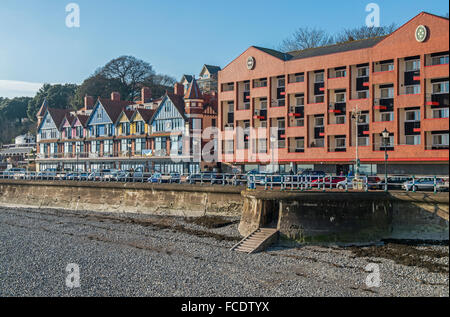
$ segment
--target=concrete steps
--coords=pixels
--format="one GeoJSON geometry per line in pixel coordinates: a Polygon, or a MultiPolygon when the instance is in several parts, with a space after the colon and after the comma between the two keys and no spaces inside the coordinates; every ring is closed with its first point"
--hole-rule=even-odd
{"type": "Polygon", "coordinates": [[[272,244],[277,241],[278,237],[278,230],[270,228],[259,228],[253,232],[231,248],[231,251],[246,252],[244,253],[250,254],[258,252],[258,251],[262,251],[272,244]]]}

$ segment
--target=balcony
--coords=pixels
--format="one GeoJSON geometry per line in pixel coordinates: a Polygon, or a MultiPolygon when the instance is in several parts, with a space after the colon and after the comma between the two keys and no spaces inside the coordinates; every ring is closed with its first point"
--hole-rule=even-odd
{"type": "Polygon", "coordinates": [[[289,109],[289,117],[298,118],[303,118],[304,116],[304,106],[302,105],[300,106],[291,106],[289,109]]]}
{"type": "Polygon", "coordinates": [[[405,135],[419,135],[421,131],[421,126],[420,121],[408,121],[404,123],[404,127],[405,135]]]}
{"type": "Polygon", "coordinates": [[[255,109],[253,119],[263,120],[267,120],[267,111],[266,109],[262,110],[264,109],[255,109]]]}
{"type": "Polygon", "coordinates": [[[346,112],[346,102],[333,102],[335,103],[330,103],[328,112],[331,113],[333,113],[337,115],[345,114],[346,112]]]}
{"type": "Polygon", "coordinates": [[[392,98],[378,98],[374,100],[374,108],[375,110],[379,110],[381,112],[392,112],[394,108],[394,99],[392,98]]]}
{"type": "Polygon", "coordinates": [[[441,94],[427,94],[426,99],[426,106],[432,106],[432,108],[437,107],[448,107],[449,105],[449,94],[447,93],[443,93],[441,94]]]}

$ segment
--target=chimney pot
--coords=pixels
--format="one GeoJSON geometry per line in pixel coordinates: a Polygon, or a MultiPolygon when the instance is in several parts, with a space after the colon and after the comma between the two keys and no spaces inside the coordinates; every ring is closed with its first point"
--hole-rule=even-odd
{"type": "Polygon", "coordinates": [[[174,86],[174,94],[182,96],[184,96],[185,92],[184,85],[180,83],[176,83],[174,86]]]}
{"type": "Polygon", "coordinates": [[[120,101],[120,97],[121,97],[119,92],[112,92],[111,95],[111,100],[116,101],[120,101]]]}
{"type": "Polygon", "coordinates": [[[94,105],[94,98],[91,96],[85,95],[84,100],[84,109],[87,110],[91,109],[94,105]]]}
{"type": "Polygon", "coordinates": [[[142,103],[146,103],[150,101],[151,101],[151,91],[149,87],[143,87],[141,90],[141,101],[142,103]]]}

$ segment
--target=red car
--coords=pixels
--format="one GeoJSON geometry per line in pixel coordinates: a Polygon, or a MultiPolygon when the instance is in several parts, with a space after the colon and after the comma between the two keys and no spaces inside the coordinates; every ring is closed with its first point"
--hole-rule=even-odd
{"type": "Polygon", "coordinates": [[[325,182],[325,188],[336,188],[337,184],[338,183],[345,180],[346,178],[347,177],[339,176],[334,176],[330,178],[329,176],[326,177],[312,180],[311,182],[311,186],[316,188],[318,187],[323,188],[325,182]]]}

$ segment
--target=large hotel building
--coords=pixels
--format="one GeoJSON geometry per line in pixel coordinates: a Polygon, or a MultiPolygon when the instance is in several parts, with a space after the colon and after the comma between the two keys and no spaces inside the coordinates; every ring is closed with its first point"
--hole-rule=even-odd
{"type": "Polygon", "coordinates": [[[392,33],[386,36],[285,53],[270,49],[252,46],[220,71],[218,76],[219,98],[218,124],[222,140],[219,144],[219,155],[222,161],[243,171],[276,169],[281,172],[296,171],[308,168],[334,173],[347,172],[355,167],[355,162],[359,160],[361,172],[373,173],[384,173],[385,160],[387,151],[388,173],[429,174],[448,174],[449,168],[449,19],[426,13],[421,13],[392,33]],[[276,157],[275,164],[267,163],[267,157],[276,157]],[[270,132],[272,127],[277,129],[275,134],[270,132]],[[388,137],[382,137],[383,130],[388,137]]]}

